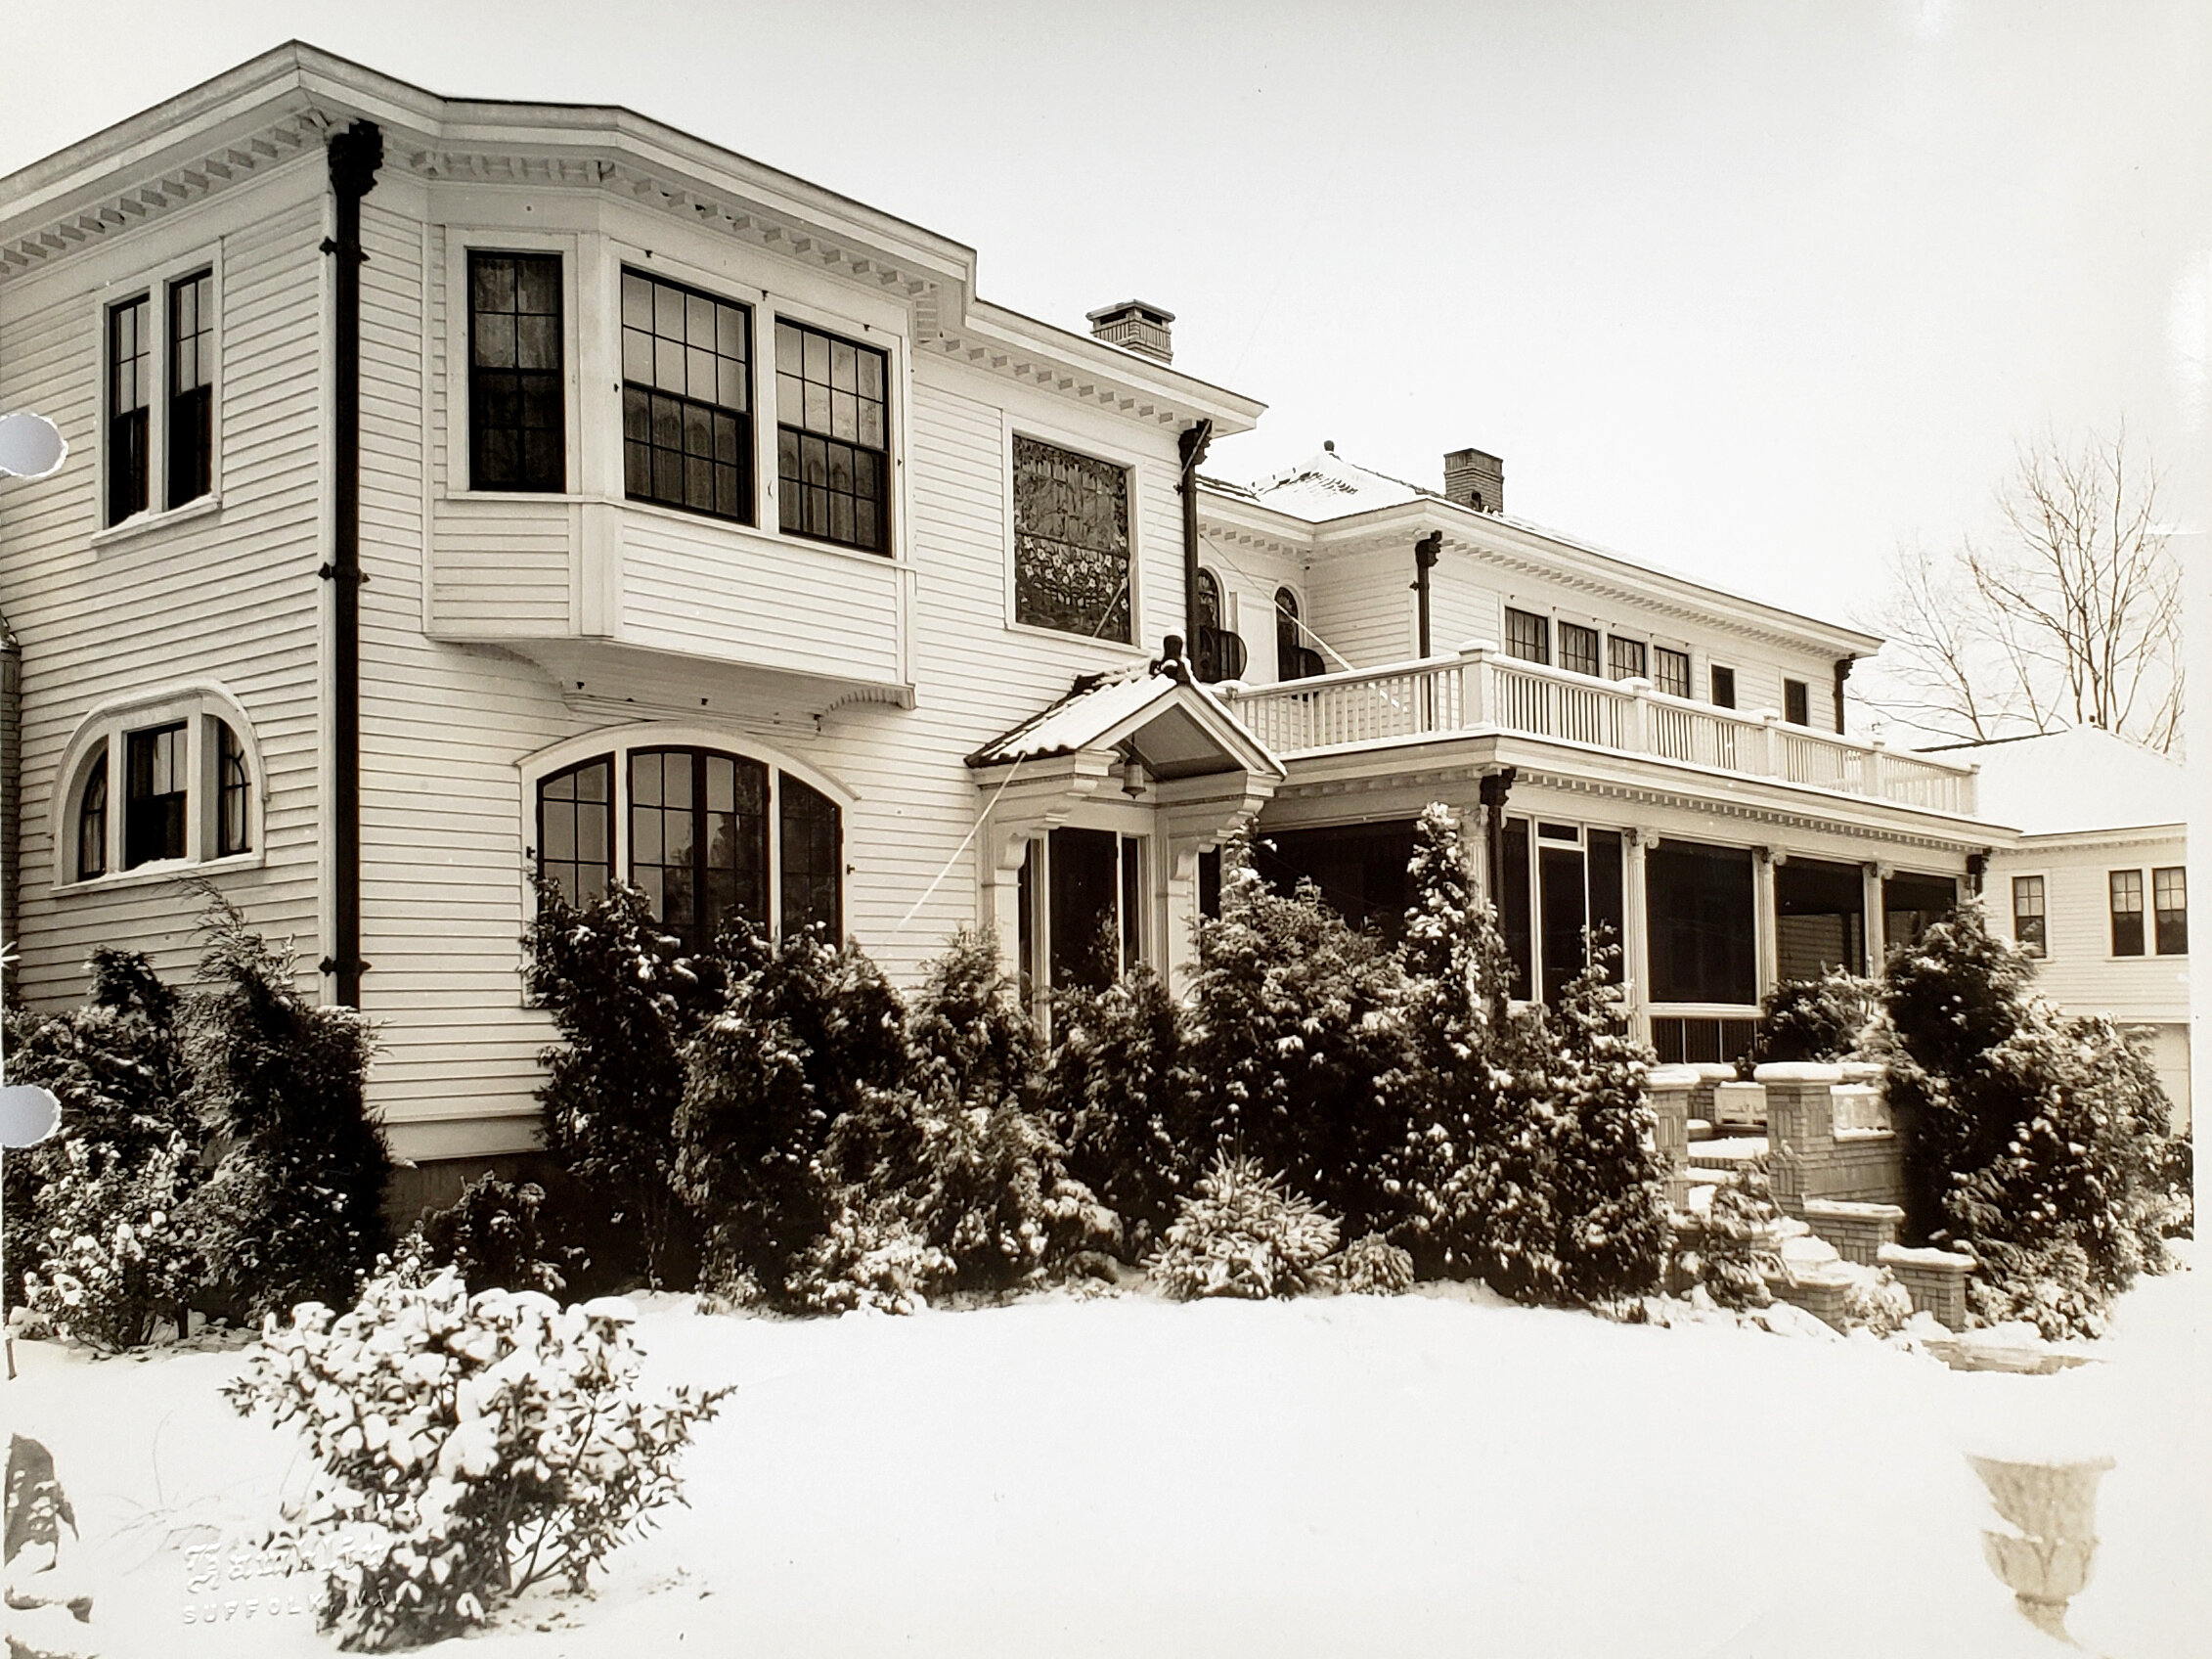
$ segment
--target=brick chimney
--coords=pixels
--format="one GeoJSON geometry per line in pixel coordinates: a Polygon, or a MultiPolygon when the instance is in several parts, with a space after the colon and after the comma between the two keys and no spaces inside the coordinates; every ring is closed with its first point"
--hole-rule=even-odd
{"type": "Polygon", "coordinates": [[[1127,300],[1087,313],[1093,338],[1169,363],[1172,359],[1171,329],[1174,314],[1140,300],[1127,300]]]}
{"type": "Polygon", "coordinates": [[[1444,496],[1451,502],[1482,512],[1503,513],[1503,463],[1501,459],[1479,450],[1468,448],[1447,453],[1444,458],[1444,496]]]}

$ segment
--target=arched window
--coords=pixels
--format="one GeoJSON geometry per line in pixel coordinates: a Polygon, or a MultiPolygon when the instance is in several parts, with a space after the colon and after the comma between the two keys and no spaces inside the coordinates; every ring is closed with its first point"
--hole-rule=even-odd
{"type": "Polygon", "coordinates": [[[1245,669],[1246,653],[1242,640],[1225,622],[1221,588],[1215,573],[1203,567],[1197,572],[1197,597],[1196,639],[1193,645],[1194,664],[1199,680],[1209,683],[1240,678],[1245,669]]]}
{"type": "Polygon", "coordinates": [[[1218,580],[1210,569],[1200,568],[1197,577],[1197,614],[1199,627],[1217,629],[1221,626],[1221,604],[1218,580]]]}
{"type": "Polygon", "coordinates": [[[76,879],[89,879],[105,874],[107,868],[108,817],[108,759],[104,748],[93,761],[81,791],[77,823],[76,879]]]}
{"type": "Polygon", "coordinates": [[[1278,588],[1275,598],[1278,661],[1278,679],[1285,682],[1318,675],[1325,670],[1319,652],[1305,645],[1299,603],[1294,592],[1288,587],[1278,588]]]}
{"type": "Polygon", "coordinates": [[[228,723],[216,720],[218,806],[217,856],[230,856],[251,850],[250,801],[251,795],[250,778],[243,744],[228,723]]]}
{"type": "Polygon", "coordinates": [[[644,893],[657,919],[691,950],[701,949],[730,920],[741,919],[762,934],[819,928],[833,944],[842,936],[842,811],[837,801],[790,772],[750,757],[699,745],[655,743],[623,748],[580,760],[541,778],[536,788],[537,871],[572,904],[585,905],[604,896],[620,873],[644,893]]]}

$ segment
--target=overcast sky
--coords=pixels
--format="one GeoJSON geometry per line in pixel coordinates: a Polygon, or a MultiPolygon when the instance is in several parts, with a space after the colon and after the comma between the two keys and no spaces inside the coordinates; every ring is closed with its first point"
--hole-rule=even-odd
{"type": "Polygon", "coordinates": [[[442,93],[623,104],[975,246],[986,297],[1079,330],[1087,308],[1136,295],[1174,311],[1177,365],[1270,403],[1259,433],[1217,447],[1209,470],[1248,477],[1334,442],[1347,457],[1435,486],[1445,449],[1473,444],[1505,457],[1509,510],[1645,558],[1843,620],[1866,612],[1901,539],[1943,543],[1983,524],[2018,439],[2129,425],[2170,468],[2205,436],[2204,324],[2212,266],[2212,11],[2202,0],[2037,4],[2027,0],[1746,0],[1740,4],[1181,5],[586,3],[229,3],[214,7],[10,0],[8,57],[0,67],[0,171],[10,170],[294,35],[442,93]]]}

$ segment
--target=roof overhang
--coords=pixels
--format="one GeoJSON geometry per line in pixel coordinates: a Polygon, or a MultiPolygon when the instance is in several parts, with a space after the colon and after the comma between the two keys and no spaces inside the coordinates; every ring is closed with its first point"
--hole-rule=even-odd
{"type": "Polygon", "coordinates": [[[1032,773],[1075,770],[1103,774],[1127,753],[1141,762],[1148,776],[1166,785],[1237,773],[1280,781],[1283,765],[1206,689],[1169,672],[1115,676],[1078,689],[1040,714],[979,748],[967,761],[985,786],[994,786],[1012,768],[1032,773]]]}

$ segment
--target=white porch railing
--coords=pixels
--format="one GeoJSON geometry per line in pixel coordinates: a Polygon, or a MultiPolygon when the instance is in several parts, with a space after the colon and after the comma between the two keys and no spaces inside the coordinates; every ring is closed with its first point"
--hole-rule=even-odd
{"type": "Polygon", "coordinates": [[[1786,724],[1777,712],[1741,713],[1660,694],[1643,680],[1605,681],[1507,656],[1480,643],[1453,656],[1316,677],[1269,687],[1217,687],[1241,721],[1280,757],[1425,737],[1487,731],[1525,734],[1971,817],[1975,808],[1975,767],[1786,724]]]}

